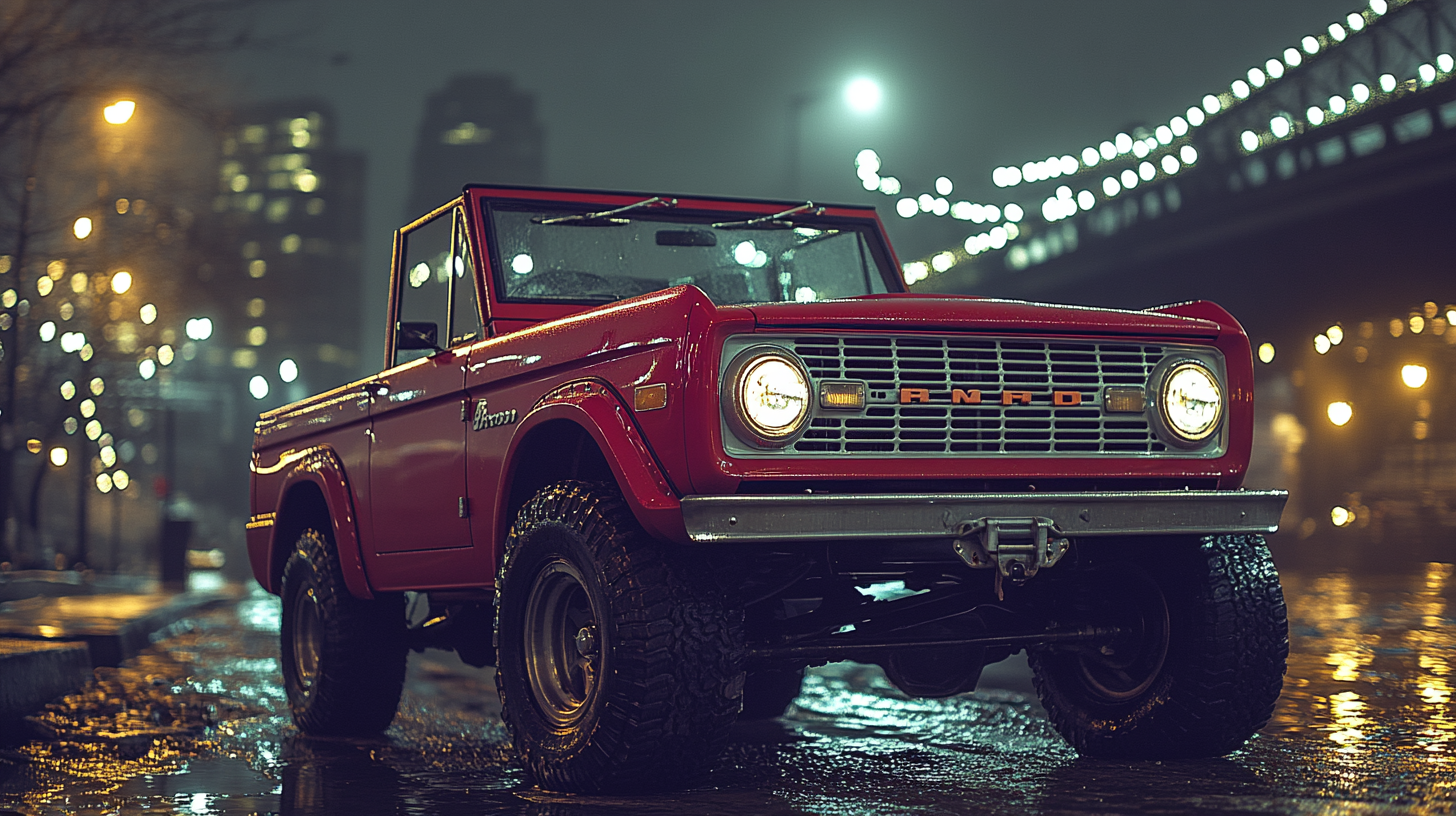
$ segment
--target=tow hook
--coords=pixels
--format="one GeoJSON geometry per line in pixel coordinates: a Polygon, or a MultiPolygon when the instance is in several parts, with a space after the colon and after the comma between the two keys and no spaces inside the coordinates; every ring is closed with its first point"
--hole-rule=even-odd
{"type": "Polygon", "coordinates": [[[998,598],[1002,597],[1001,582],[1004,577],[1019,584],[1036,575],[1040,568],[1054,565],[1069,549],[1069,540],[1054,534],[1054,521],[1044,517],[1014,518],[983,518],[961,521],[953,528],[956,536],[953,546],[960,558],[973,568],[997,568],[996,585],[998,598]]]}

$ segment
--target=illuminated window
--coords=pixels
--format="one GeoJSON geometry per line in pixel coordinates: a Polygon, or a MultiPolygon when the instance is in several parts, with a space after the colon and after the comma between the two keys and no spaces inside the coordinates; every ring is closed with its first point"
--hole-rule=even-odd
{"type": "Polygon", "coordinates": [[[254,318],[259,318],[265,313],[266,303],[263,298],[253,298],[248,303],[246,309],[248,316],[254,318]]]}
{"type": "Polygon", "coordinates": [[[268,202],[266,208],[265,213],[267,220],[273,223],[280,223],[286,220],[289,214],[291,207],[291,200],[287,198],[276,198],[268,202]]]}

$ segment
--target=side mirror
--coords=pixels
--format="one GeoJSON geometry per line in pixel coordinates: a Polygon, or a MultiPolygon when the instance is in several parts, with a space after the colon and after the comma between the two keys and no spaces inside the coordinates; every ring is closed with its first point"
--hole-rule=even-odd
{"type": "Polygon", "coordinates": [[[427,349],[435,351],[442,351],[437,342],[438,338],[438,325],[432,322],[416,321],[406,321],[397,324],[396,337],[396,345],[398,350],[408,350],[427,349]]]}

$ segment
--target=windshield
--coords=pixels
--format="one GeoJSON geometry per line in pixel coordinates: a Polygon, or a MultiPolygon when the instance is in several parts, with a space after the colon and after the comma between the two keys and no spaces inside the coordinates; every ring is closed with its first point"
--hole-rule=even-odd
{"type": "Polygon", "coordinates": [[[888,292],[885,276],[877,266],[862,226],[810,226],[802,222],[744,222],[742,215],[694,218],[684,213],[668,217],[639,210],[612,216],[586,218],[555,210],[525,210],[494,207],[488,211],[493,222],[504,300],[613,301],[684,284],[697,285],[718,305],[763,302],[803,302],[888,292]]]}

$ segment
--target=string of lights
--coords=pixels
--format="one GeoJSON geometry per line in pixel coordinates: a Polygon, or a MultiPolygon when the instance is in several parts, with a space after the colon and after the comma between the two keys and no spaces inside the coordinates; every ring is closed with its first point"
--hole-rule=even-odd
{"type": "MultiPolygon", "coordinates": [[[[1297,67],[1349,40],[1351,35],[1367,30],[1393,11],[1417,0],[1370,0],[1367,7],[1329,25],[1322,33],[1303,37],[1297,44],[1233,80],[1225,90],[1204,95],[1198,104],[1147,131],[1124,132],[1078,152],[1080,157],[1069,154],[992,169],[992,182],[999,188],[1011,190],[1039,182],[1060,179],[1064,182],[1036,208],[1046,225],[1065,220],[1142,186],[1174,177],[1201,159],[1193,140],[1195,130],[1266,92],[1297,67]]],[[[1395,97],[1447,80],[1456,65],[1452,55],[1443,53],[1417,67],[1413,78],[1402,80],[1387,72],[1369,84],[1354,82],[1347,96],[1332,95],[1325,106],[1310,106],[1301,118],[1284,111],[1273,114],[1265,128],[1243,130],[1238,146],[1246,156],[1315,128],[1336,122],[1395,97]]],[[[995,228],[968,237],[962,246],[904,264],[907,282],[915,283],[947,270],[984,252],[1002,250],[1027,232],[1019,226],[1026,210],[1015,201],[997,206],[947,200],[955,185],[945,175],[935,180],[936,193],[898,199],[895,212],[906,219],[920,214],[945,215],[978,223],[1006,220],[995,228]]],[[[891,197],[901,194],[902,183],[897,177],[880,175],[882,160],[876,152],[866,148],[855,157],[856,171],[865,188],[891,197]]],[[[1017,248],[1018,258],[1026,254],[1025,248],[1017,248]]]]}

